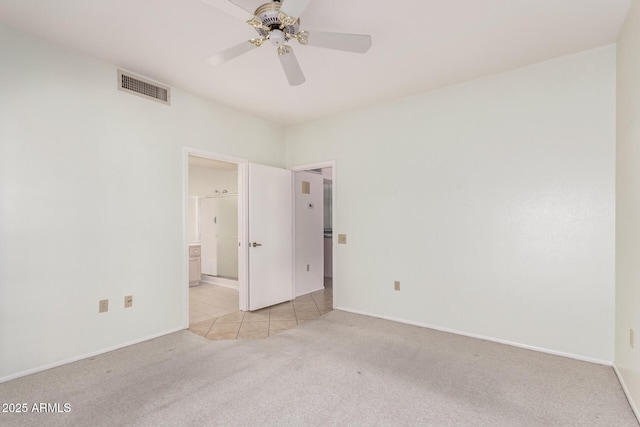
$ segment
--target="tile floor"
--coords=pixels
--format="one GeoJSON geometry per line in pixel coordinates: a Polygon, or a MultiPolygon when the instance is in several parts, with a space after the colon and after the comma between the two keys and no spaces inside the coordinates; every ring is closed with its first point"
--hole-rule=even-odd
{"type": "Polygon", "coordinates": [[[299,297],[294,300],[252,312],[242,312],[238,310],[238,292],[233,289],[207,284],[190,288],[190,331],[212,340],[237,339],[250,339],[265,338],[294,327],[304,322],[318,317],[332,310],[332,287],[331,278],[325,278],[325,289],[320,291],[299,297]]]}

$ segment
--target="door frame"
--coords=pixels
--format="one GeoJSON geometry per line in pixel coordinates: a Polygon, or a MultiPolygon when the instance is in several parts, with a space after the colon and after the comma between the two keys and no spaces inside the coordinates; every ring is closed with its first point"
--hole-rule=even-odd
{"type": "Polygon", "coordinates": [[[183,263],[182,283],[184,304],[183,309],[183,321],[185,328],[189,328],[189,224],[189,155],[228,163],[237,164],[238,182],[237,194],[238,206],[238,239],[240,246],[238,257],[238,276],[239,310],[244,311],[248,310],[248,246],[243,242],[248,242],[248,167],[249,161],[246,159],[217,153],[196,148],[184,146],[183,151],[183,263]]]}
{"type": "MultiPolygon", "coordinates": [[[[329,160],[327,161],[303,164],[288,168],[294,172],[301,172],[330,167],[332,168],[332,199],[331,203],[332,207],[332,229],[335,230],[337,211],[337,175],[336,160],[329,160]]],[[[335,233],[332,233],[332,272],[333,298],[332,305],[335,310],[336,307],[336,261],[336,252],[337,241],[335,233]]],[[[297,252],[295,246],[295,237],[296,232],[295,223],[295,208],[294,210],[293,247],[293,254],[294,258],[293,263],[293,269],[295,269],[297,252]]],[[[295,273],[294,276],[294,295],[296,294],[295,285],[295,273]]],[[[293,207],[295,207],[295,201],[293,201],[293,207]]]]}

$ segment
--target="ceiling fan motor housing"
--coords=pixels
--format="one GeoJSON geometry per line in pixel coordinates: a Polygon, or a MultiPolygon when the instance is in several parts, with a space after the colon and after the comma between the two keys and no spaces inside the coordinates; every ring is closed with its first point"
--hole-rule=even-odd
{"type": "Polygon", "coordinates": [[[285,34],[297,34],[299,31],[300,20],[298,18],[293,25],[287,25],[282,28],[280,28],[282,24],[278,15],[279,15],[281,5],[280,2],[270,2],[262,5],[256,9],[255,14],[265,27],[270,28],[270,31],[267,31],[263,28],[256,28],[256,30],[261,37],[265,37],[268,35],[273,45],[279,46],[290,39],[285,34]],[[273,41],[277,38],[277,42],[273,41]]]}

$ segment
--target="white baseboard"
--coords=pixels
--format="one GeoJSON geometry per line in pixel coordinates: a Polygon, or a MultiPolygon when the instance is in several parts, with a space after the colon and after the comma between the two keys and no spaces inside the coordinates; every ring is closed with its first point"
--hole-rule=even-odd
{"type": "Polygon", "coordinates": [[[200,281],[202,283],[211,284],[215,285],[234,289],[238,290],[238,280],[229,279],[213,276],[205,276],[203,275],[200,281]]]}
{"type": "Polygon", "coordinates": [[[614,371],[619,381],[629,403],[639,423],[640,423],[640,412],[625,382],[624,378],[618,368],[614,362],[613,367],[614,371]]]}
{"type": "Polygon", "coordinates": [[[298,294],[297,293],[296,298],[301,296],[310,294],[315,292],[324,290],[325,289],[324,285],[320,287],[304,293],[302,294],[298,294]]]}
{"type": "Polygon", "coordinates": [[[45,365],[30,369],[6,376],[0,378],[0,383],[9,381],[26,376],[47,370],[92,357],[132,345],[136,344],[186,329],[183,327],[179,327],[171,330],[148,336],[111,347],[106,348],[93,352],[84,354],[60,361],[45,365]]]}
{"type": "Polygon", "coordinates": [[[408,320],[387,316],[378,315],[342,307],[338,307],[335,309],[352,313],[411,325],[440,331],[468,337],[497,343],[554,355],[607,366],[613,366],[613,361],[602,360],[553,350],[500,339],[460,331],[408,320]]]}

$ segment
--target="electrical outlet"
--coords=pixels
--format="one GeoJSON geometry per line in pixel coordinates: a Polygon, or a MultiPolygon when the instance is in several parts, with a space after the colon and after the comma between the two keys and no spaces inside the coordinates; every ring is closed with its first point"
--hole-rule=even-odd
{"type": "Polygon", "coordinates": [[[394,290],[396,291],[400,291],[400,282],[398,281],[394,281],[394,290]]]}
{"type": "Polygon", "coordinates": [[[132,307],[133,303],[133,296],[131,295],[124,297],[124,306],[125,308],[129,308],[132,307]]]}
{"type": "Polygon", "coordinates": [[[306,266],[306,270],[307,272],[310,271],[310,266],[308,263],[306,266]]]}
{"type": "Polygon", "coordinates": [[[99,313],[108,312],[108,303],[109,303],[108,299],[104,299],[99,301],[99,313]]]}
{"type": "Polygon", "coordinates": [[[338,244],[346,244],[347,242],[347,235],[345,234],[338,234],[338,244]]]}
{"type": "Polygon", "coordinates": [[[634,347],[634,330],[632,329],[630,329],[629,338],[630,347],[633,349],[634,347]]]}

